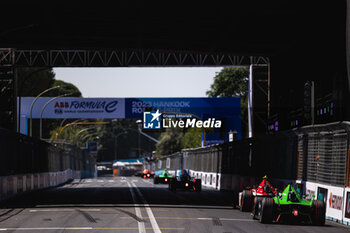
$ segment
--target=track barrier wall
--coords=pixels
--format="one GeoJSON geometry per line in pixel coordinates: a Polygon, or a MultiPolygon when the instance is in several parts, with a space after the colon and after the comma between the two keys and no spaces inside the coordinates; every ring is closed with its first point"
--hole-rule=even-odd
{"type": "Polygon", "coordinates": [[[260,181],[263,175],[267,175],[271,180],[274,186],[281,190],[289,183],[297,185],[303,193],[310,197],[314,194],[318,198],[324,198],[327,207],[326,214],[328,219],[350,225],[350,122],[337,122],[328,124],[308,126],[258,137],[200,148],[186,149],[168,156],[163,156],[152,162],[146,162],[143,167],[153,170],[161,170],[165,168],[175,175],[182,169],[189,169],[192,175],[202,179],[202,185],[209,188],[232,191],[236,202],[238,202],[238,193],[245,187],[251,187],[260,181]]]}
{"type": "Polygon", "coordinates": [[[71,179],[79,179],[87,177],[93,177],[95,172],[95,159],[79,148],[65,144],[63,148],[59,148],[46,142],[20,134],[17,134],[4,129],[0,129],[0,149],[1,153],[0,160],[0,201],[25,192],[56,186],[64,183],[71,179]]]}

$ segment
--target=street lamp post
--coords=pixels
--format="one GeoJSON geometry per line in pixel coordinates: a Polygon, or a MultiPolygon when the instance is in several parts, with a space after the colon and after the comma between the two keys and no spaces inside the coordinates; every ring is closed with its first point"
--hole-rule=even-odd
{"type": "Polygon", "coordinates": [[[83,132],[93,129],[95,129],[95,127],[91,126],[93,127],[90,127],[83,129],[76,133],[73,140],[73,144],[75,144],[78,138],[78,135],[82,133],[83,132]]]}
{"type": "Polygon", "coordinates": [[[73,93],[68,93],[70,94],[65,94],[57,96],[49,100],[43,107],[40,114],[40,139],[42,139],[42,116],[44,111],[48,104],[55,100],[56,99],[62,97],[68,96],[72,94],[73,93]]]}
{"type": "Polygon", "coordinates": [[[35,103],[39,97],[47,92],[52,90],[55,89],[60,88],[60,86],[54,86],[56,87],[52,87],[45,90],[38,95],[33,101],[30,108],[30,135],[32,138],[32,110],[35,103]]]}
{"type": "MultiPolygon", "coordinates": [[[[46,68],[38,69],[28,74],[23,78],[21,78],[22,81],[20,87],[19,85],[17,93],[18,97],[18,113],[17,120],[18,124],[17,131],[18,133],[22,132],[20,131],[21,123],[21,94],[23,87],[23,83],[31,76],[35,74],[46,70],[50,69],[52,68],[44,67],[46,68]]],[[[17,69],[15,69],[15,77],[17,80],[17,69]]]]}
{"type": "Polygon", "coordinates": [[[86,138],[87,139],[90,137],[95,137],[92,139],[97,140],[99,139],[98,134],[98,132],[92,134],[88,134],[84,136],[83,136],[81,140],[83,145],[84,145],[84,141],[86,145],[87,140],[86,142],[86,138]]]}
{"type": "Polygon", "coordinates": [[[137,120],[136,123],[138,125],[138,129],[139,133],[138,134],[138,158],[140,158],[140,149],[141,151],[140,144],[140,133],[142,130],[142,120],[137,120]]]}

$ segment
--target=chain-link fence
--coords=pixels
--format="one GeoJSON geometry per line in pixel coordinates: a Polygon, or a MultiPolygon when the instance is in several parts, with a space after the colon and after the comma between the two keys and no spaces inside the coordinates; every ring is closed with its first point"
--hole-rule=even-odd
{"type": "Polygon", "coordinates": [[[17,134],[4,129],[0,129],[0,149],[1,153],[0,160],[0,176],[4,176],[18,174],[24,174],[46,172],[55,172],[70,169],[78,171],[82,171],[93,172],[95,169],[95,159],[88,155],[87,152],[80,149],[72,145],[65,145],[64,149],[61,149],[43,141],[20,134],[17,134]]]}
{"type": "Polygon", "coordinates": [[[306,181],[310,181],[318,183],[321,183],[344,187],[344,186],[349,185],[348,180],[349,175],[347,171],[349,167],[349,147],[350,127],[350,123],[346,122],[339,123],[335,123],[303,127],[299,129],[295,130],[295,132],[298,136],[298,160],[299,164],[298,169],[298,179],[306,181]]]}

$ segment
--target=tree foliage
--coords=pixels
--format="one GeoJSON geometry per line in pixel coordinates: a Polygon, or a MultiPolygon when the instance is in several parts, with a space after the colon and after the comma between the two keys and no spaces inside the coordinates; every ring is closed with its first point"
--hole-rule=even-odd
{"type": "Polygon", "coordinates": [[[166,131],[161,134],[159,142],[156,146],[156,156],[162,156],[169,155],[176,152],[180,151],[182,149],[182,145],[183,131],[182,129],[173,127],[175,128],[167,128],[166,131]]]}
{"type": "Polygon", "coordinates": [[[247,68],[238,68],[226,67],[221,70],[214,78],[214,82],[211,86],[211,89],[205,93],[210,97],[232,97],[239,96],[245,98],[247,95],[248,90],[247,89],[248,80],[249,72],[247,68]]]}
{"type": "Polygon", "coordinates": [[[196,148],[201,146],[203,129],[197,128],[189,128],[182,138],[182,147],[183,149],[190,148],[196,148]]]}
{"type": "Polygon", "coordinates": [[[242,131],[242,139],[247,137],[248,116],[247,112],[248,108],[247,104],[248,102],[247,98],[248,90],[248,85],[249,69],[245,68],[225,67],[214,77],[214,81],[211,87],[212,88],[205,93],[210,97],[241,97],[241,109],[242,131]]]}
{"type": "Polygon", "coordinates": [[[70,83],[65,82],[61,80],[54,80],[53,86],[60,86],[60,88],[52,90],[51,95],[53,96],[57,96],[67,94],[69,94],[69,97],[82,97],[82,95],[79,89],[74,85],[70,83]]]}
{"type": "MultiPolygon", "coordinates": [[[[101,129],[101,133],[100,140],[103,144],[101,151],[99,151],[98,156],[98,161],[110,161],[115,159],[115,155],[117,155],[117,159],[126,159],[131,157],[131,155],[138,157],[152,156],[152,151],[156,150],[155,149],[155,142],[144,136],[138,133],[138,126],[136,123],[136,119],[116,119],[111,121],[110,120],[110,124],[106,125],[101,129]]],[[[156,132],[147,132],[147,134],[155,138],[159,137],[160,133],[155,131],[156,132]]]]}
{"type": "MultiPolygon", "coordinates": [[[[54,97],[65,94],[70,94],[70,96],[81,97],[81,93],[77,87],[70,83],[55,79],[55,74],[52,68],[48,67],[36,68],[32,68],[22,67],[18,69],[18,97],[35,97],[45,90],[52,87],[56,86],[60,86],[60,88],[52,90],[41,96],[46,97],[54,97]]],[[[43,138],[55,138],[60,124],[61,120],[55,119],[43,119],[43,138]]],[[[38,137],[39,135],[39,129],[38,119],[33,119],[33,136],[38,137]]],[[[21,104],[21,101],[18,102],[21,104]]]]}
{"type": "MultiPolygon", "coordinates": [[[[55,81],[55,73],[54,73],[52,68],[28,68],[24,67],[26,68],[18,68],[18,95],[20,96],[27,97],[36,96],[43,91],[53,86],[53,85],[55,81]]],[[[50,92],[43,96],[52,96],[50,92]]]]}

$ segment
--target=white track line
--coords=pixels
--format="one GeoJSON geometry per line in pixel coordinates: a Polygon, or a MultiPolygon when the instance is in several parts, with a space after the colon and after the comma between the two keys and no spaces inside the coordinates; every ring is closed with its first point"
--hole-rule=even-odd
{"type": "MultiPolygon", "coordinates": [[[[75,209],[32,209],[28,211],[32,213],[39,212],[72,212],[77,210],[75,209]]],[[[79,209],[80,211],[93,212],[99,212],[102,210],[100,209],[79,209]]]]}
{"type": "Polygon", "coordinates": [[[140,198],[144,204],[146,210],[150,220],[154,233],[162,233],[158,225],[151,209],[149,205],[145,199],[144,198],[142,194],[135,184],[132,181],[132,186],[134,187],[140,198]]]}
{"type": "Polygon", "coordinates": [[[94,228],[90,227],[39,227],[35,228],[0,228],[0,231],[29,231],[46,230],[91,230],[94,228]]]}
{"type": "MultiPolygon", "coordinates": [[[[143,220],[142,222],[138,221],[138,227],[139,233],[146,233],[146,231],[145,226],[143,220]]],[[[134,191],[132,187],[129,182],[127,182],[134,204],[136,204],[136,200],[134,191]]],[[[140,209],[140,208],[135,205],[135,210],[136,216],[140,219],[142,219],[142,215],[140,209]]]]}

